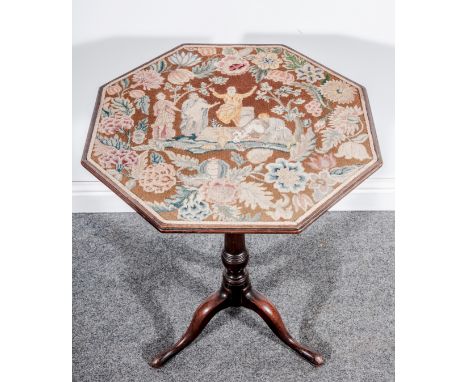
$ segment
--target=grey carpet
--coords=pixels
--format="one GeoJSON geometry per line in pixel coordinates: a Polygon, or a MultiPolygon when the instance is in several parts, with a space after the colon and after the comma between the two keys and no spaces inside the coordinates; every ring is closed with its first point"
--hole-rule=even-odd
{"type": "Polygon", "coordinates": [[[74,214],[73,219],[73,380],[77,382],[124,381],[318,381],[394,381],[394,212],[333,212],[326,214],[301,235],[248,235],[246,239],[251,256],[249,270],[254,286],[276,304],[291,334],[301,342],[323,353],[327,364],[319,368],[314,368],[280,342],[256,314],[245,309],[231,308],[219,313],[196,341],[159,370],[151,369],[147,363],[154,354],[175,342],[185,330],[197,305],[220,285],[222,235],[160,234],[136,214],[74,214]]]}

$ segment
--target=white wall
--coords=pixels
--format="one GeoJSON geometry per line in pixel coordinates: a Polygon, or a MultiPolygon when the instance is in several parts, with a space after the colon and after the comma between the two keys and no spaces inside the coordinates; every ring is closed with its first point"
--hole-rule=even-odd
{"type": "Polygon", "coordinates": [[[394,209],[394,6],[391,0],[325,0],[319,1],[239,0],[232,2],[205,0],[182,1],[128,0],[73,1],[73,176],[73,212],[130,211],[128,207],[80,165],[80,159],[93,109],[98,86],[184,42],[227,43],[280,43],[288,45],[367,87],[385,166],[333,208],[337,210],[394,209]]]}

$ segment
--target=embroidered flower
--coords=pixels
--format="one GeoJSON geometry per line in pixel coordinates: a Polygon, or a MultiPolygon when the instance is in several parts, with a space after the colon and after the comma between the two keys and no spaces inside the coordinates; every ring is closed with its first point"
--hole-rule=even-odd
{"type": "Polygon", "coordinates": [[[314,83],[325,78],[325,75],[323,69],[314,66],[308,63],[306,63],[301,67],[295,70],[298,79],[300,80],[304,80],[309,82],[314,83]]]}
{"type": "Polygon", "coordinates": [[[200,198],[210,203],[220,205],[224,205],[231,204],[235,203],[238,197],[238,187],[236,183],[233,183],[225,179],[215,179],[205,183],[200,187],[199,192],[200,198]]]}
{"type": "Polygon", "coordinates": [[[288,197],[289,196],[284,195],[282,199],[280,199],[275,203],[271,206],[275,209],[272,211],[267,211],[266,214],[270,216],[273,220],[277,221],[281,219],[289,219],[292,217],[293,213],[292,209],[289,207],[290,201],[288,197]]]}
{"type": "Polygon", "coordinates": [[[178,66],[189,66],[187,67],[193,66],[197,64],[201,61],[201,59],[198,55],[191,52],[177,52],[168,58],[169,62],[170,62],[178,66]]]}
{"type": "Polygon", "coordinates": [[[313,170],[317,172],[321,171],[323,169],[328,169],[332,168],[336,166],[336,160],[332,154],[331,153],[327,154],[321,155],[314,153],[313,153],[305,164],[313,170]]]}
{"type": "Polygon", "coordinates": [[[142,144],[144,140],[146,135],[144,131],[140,129],[134,131],[132,137],[132,141],[137,144],[142,144]]]}
{"type": "Polygon", "coordinates": [[[360,122],[361,122],[360,117],[363,113],[362,109],[358,106],[350,107],[337,106],[335,110],[330,114],[329,121],[331,126],[342,131],[344,134],[351,135],[358,131],[360,122]]]}
{"type": "Polygon", "coordinates": [[[343,81],[335,80],[328,81],[319,88],[321,94],[330,101],[339,103],[344,104],[349,104],[353,102],[356,93],[356,89],[343,81]]]}
{"type": "Polygon", "coordinates": [[[229,169],[229,165],[224,161],[220,159],[210,159],[201,163],[199,167],[199,172],[204,175],[206,175],[212,179],[221,178],[225,177],[229,169]]]}
{"type": "Polygon", "coordinates": [[[270,70],[267,75],[266,78],[277,82],[281,82],[285,84],[289,85],[294,82],[295,78],[293,74],[285,71],[274,69],[276,70],[270,70]]]}
{"type": "Polygon", "coordinates": [[[253,149],[248,152],[246,156],[249,161],[254,164],[264,163],[273,153],[273,151],[269,149],[264,149],[260,148],[258,149],[253,149]]]}
{"type": "Polygon", "coordinates": [[[123,149],[118,150],[114,148],[101,155],[98,160],[102,167],[106,169],[117,169],[119,172],[125,168],[133,167],[132,166],[138,163],[138,156],[135,151],[123,149]]]}
{"type": "Polygon", "coordinates": [[[214,47],[201,47],[197,49],[198,53],[202,56],[211,56],[216,54],[216,48],[214,47]]]}
{"type": "Polygon", "coordinates": [[[310,183],[309,187],[313,190],[313,196],[315,201],[317,202],[323,199],[329,192],[333,190],[333,186],[338,182],[334,179],[333,179],[327,170],[323,170],[318,174],[310,173],[310,183]]]}
{"type": "Polygon", "coordinates": [[[308,179],[308,174],[305,173],[301,163],[299,162],[289,162],[285,159],[281,158],[277,158],[275,162],[265,165],[269,172],[265,176],[265,181],[268,183],[274,183],[274,187],[281,192],[288,192],[297,193],[304,190],[308,179]]]}
{"type": "Polygon", "coordinates": [[[172,188],[176,183],[176,172],[174,167],[172,164],[162,163],[156,163],[158,164],[151,165],[144,169],[138,182],[142,186],[143,190],[147,192],[162,193],[172,188]]]}
{"type": "Polygon", "coordinates": [[[180,85],[190,81],[190,80],[194,78],[194,74],[190,71],[186,69],[179,68],[174,70],[169,73],[168,77],[168,81],[172,83],[172,84],[176,84],[180,85]]]}
{"type": "Polygon", "coordinates": [[[185,199],[182,205],[178,211],[178,218],[183,220],[194,221],[202,221],[211,214],[211,211],[208,204],[204,201],[202,201],[195,197],[190,196],[189,198],[185,199]]]}
{"type": "Polygon", "coordinates": [[[313,201],[309,196],[304,193],[300,193],[302,194],[294,194],[292,198],[292,202],[294,209],[296,212],[300,210],[306,211],[309,207],[313,206],[314,202],[313,201]]]}
{"type": "Polygon", "coordinates": [[[161,74],[151,69],[141,70],[136,73],[132,77],[133,81],[135,82],[135,86],[142,86],[144,90],[152,89],[156,89],[160,88],[164,80],[161,74]]]}
{"type": "Polygon", "coordinates": [[[239,75],[247,72],[250,65],[248,61],[238,55],[234,54],[235,55],[227,55],[220,60],[216,65],[219,70],[223,73],[227,75],[239,75]]]}
{"type": "Polygon", "coordinates": [[[130,97],[134,98],[135,99],[141,98],[141,97],[145,96],[145,92],[141,90],[135,89],[136,90],[131,90],[129,93],[130,97]]]}
{"type": "Polygon", "coordinates": [[[282,59],[280,59],[276,53],[268,52],[270,53],[264,52],[260,52],[256,54],[252,60],[252,64],[253,63],[263,70],[274,69],[278,69],[281,63],[282,63],[282,59]]]}
{"type": "Polygon", "coordinates": [[[356,159],[362,161],[367,159],[371,159],[364,145],[359,143],[353,142],[345,142],[340,145],[336,154],[334,155],[339,158],[345,157],[343,158],[347,159],[356,159]]]}
{"type": "Polygon", "coordinates": [[[120,85],[116,84],[111,84],[107,89],[107,94],[110,95],[115,95],[121,92],[122,89],[120,85]]]}
{"type": "Polygon", "coordinates": [[[319,117],[322,113],[322,107],[320,103],[317,99],[315,99],[315,98],[305,105],[305,107],[308,113],[315,117],[319,117]]]}
{"type": "Polygon", "coordinates": [[[98,131],[105,135],[112,135],[119,131],[123,132],[132,128],[134,123],[132,118],[127,115],[119,113],[106,117],[102,118],[99,124],[98,131]]]}

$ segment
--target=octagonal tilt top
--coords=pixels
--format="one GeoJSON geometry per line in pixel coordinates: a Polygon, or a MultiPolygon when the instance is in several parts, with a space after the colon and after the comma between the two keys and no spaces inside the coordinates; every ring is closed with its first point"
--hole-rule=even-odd
{"type": "Polygon", "coordinates": [[[83,165],[158,229],[164,232],[181,232],[298,233],[382,165],[366,93],[364,88],[286,46],[280,45],[188,45],[179,46],[101,87],[82,160],[83,165]]]}

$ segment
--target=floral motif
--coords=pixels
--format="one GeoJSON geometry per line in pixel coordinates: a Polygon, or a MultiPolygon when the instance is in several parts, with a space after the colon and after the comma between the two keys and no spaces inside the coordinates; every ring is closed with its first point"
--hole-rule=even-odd
{"type": "Polygon", "coordinates": [[[323,96],[333,102],[344,104],[349,104],[353,102],[356,93],[356,89],[343,81],[335,80],[328,81],[320,87],[320,91],[323,96]]]}
{"type": "Polygon", "coordinates": [[[251,61],[261,69],[265,70],[270,69],[275,69],[279,68],[279,67],[282,62],[282,61],[278,56],[276,53],[262,51],[262,52],[257,53],[251,61]]]}
{"type": "Polygon", "coordinates": [[[269,183],[274,183],[274,187],[281,192],[289,192],[296,193],[304,190],[309,176],[305,173],[301,163],[295,162],[291,163],[284,159],[278,158],[274,163],[270,163],[266,166],[269,171],[265,176],[265,181],[269,183]]]}
{"type": "Polygon", "coordinates": [[[306,81],[312,83],[325,79],[325,75],[323,69],[319,67],[314,66],[311,64],[307,63],[295,70],[297,77],[297,79],[306,81]]]}
{"type": "Polygon", "coordinates": [[[115,95],[120,93],[122,90],[121,86],[120,86],[117,84],[112,84],[114,85],[110,85],[107,89],[107,94],[111,95],[115,95]]]}
{"type": "Polygon", "coordinates": [[[139,183],[145,192],[163,193],[167,191],[173,187],[176,183],[176,172],[174,166],[170,164],[162,163],[157,163],[159,164],[151,165],[144,169],[140,179],[139,178],[139,183]]]}
{"type": "Polygon", "coordinates": [[[136,90],[131,90],[129,93],[130,97],[137,99],[145,96],[146,93],[142,90],[134,89],[136,90]]]}
{"type": "Polygon", "coordinates": [[[142,86],[144,90],[156,89],[160,88],[164,80],[160,73],[150,69],[145,70],[141,70],[133,75],[133,80],[136,86],[142,86]]]}
{"type": "Polygon", "coordinates": [[[210,203],[213,203],[219,205],[232,204],[236,202],[238,195],[238,185],[232,182],[225,179],[214,179],[203,184],[200,189],[199,193],[202,199],[210,203]]]}
{"type": "Polygon", "coordinates": [[[137,144],[142,144],[146,136],[145,132],[142,130],[135,130],[133,133],[132,137],[132,141],[137,144]]]}
{"type": "Polygon", "coordinates": [[[202,56],[211,56],[215,55],[217,51],[215,47],[201,47],[197,49],[198,53],[202,56]]]}
{"type": "Polygon", "coordinates": [[[130,116],[119,113],[115,114],[102,119],[98,129],[100,133],[107,135],[112,135],[119,131],[123,132],[132,129],[134,124],[133,120],[130,116]]]}
{"type": "Polygon", "coordinates": [[[190,80],[194,78],[194,76],[193,72],[186,69],[181,68],[173,70],[169,73],[168,77],[168,81],[172,83],[173,84],[183,84],[190,81],[190,80]]]}
{"type": "Polygon", "coordinates": [[[320,103],[320,102],[315,99],[314,99],[305,105],[305,107],[308,113],[315,117],[319,117],[322,113],[322,107],[320,103]]]}
{"type": "Polygon", "coordinates": [[[118,149],[111,149],[99,157],[99,161],[102,166],[107,169],[116,169],[119,171],[123,170],[124,168],[128,168],[134,165],[138,162],[138,158],[137,154],[133,151],[124,149],[116,150],[118,149]]]}
{"type": "Polygon", "coordinates": [[[208,217],[211,213],[209,206],[205,201],[201,201],[195,198],[190,197],[184,201],[182,206],[178,209],[178,218],[182,220],[195,221],[201,221],[208,217]]]}
{"type": "Polygon", "coordinates": [[[333,188],[332,188],[337,182],[337,180],[332,178],[329,172],[325,170],[321,170],[319,174],[310,173],[310,187],[313,191],[313,196],[315,201],[318,202],[324,198],[333,188]]]}
{"type": "Polygon", "coordinates": [[[247,158],[251,163],[256,164],[262,163],[266,161],[273,153],[273,151],[269,149],[251,149],[247,154],[247,158]]]}
{"type": "Polygon", "coordinates": [[[168,221],[238,224],[282,223],[301,219],[308,212],[315,209],[318,202],[332,196],[340,185],[357,176],[360,168],[369,164],[375,156],[362,100],[356,86],[309,60],[280,46],[186,46],[170,52],[104,88],[88,156],[102,173],[121,185],[127,193],[151,212],[168,221]]]}
{"type": "Polygon", "coordinates": [[[335,156],[339,158],[352,159],[356,159],[360,161],[366,160],[370,158],[364,145],[360,143],[352,142],[345,142],[339,146],[338,151],[335,156]]]}
{"type": "Polygon", "coordinates": [[[188,67],[193,66],[197,64],[201,61],[201,58],[197,55],[191,52],[178,52],[169,57],[169,62],[178,66],[186,66],[188,67]]]}
{"type": "Polygon", "coordinates": [[[344,134],[351,135],[357,132],[360,127],[361,119],[360,117],[364,114],[362,110],[359,106],[349,107],[337,106],[331,114],[329,118],[329,122],[331,126],[342,131],[344,134]]]}
{"type": "Polygon", "coordinates": [[[266,76],[266,79],[269,79],[274,81],[281,82],[284,84],[290,85],[294,82],[295,78],[293,74],[289,72],[280,70],[270,70],[266,76]]]}
{"type": "Polygon", "coordinates": [[[336,160],[333,155],[334,154],[328,153],[329,154],[320,155],[316,153],[313,153],[310,158],[306,163],[307,166],[313,170],[318,172],[322,170],[323,169],[330,169],[335,167],[336,165],[336,160]]]}
{"type": "Polygon", "coordinates": [[[304,193],[299,193],[301,194],[294,194],[292,198],[292,201],[294,208],[295,211],[300,211],[298,210],[306,211],[315,204],[314,203],[313,201],[308,195],[304,193]]]}
{"type": "Polygon", "coordinates": [[[220,60],[217,64],[218,69],[224,74],[231,76],[234,75],[240,75],[245,73],[249,70],[250,64],[247,60],[235,54],[231,55],[227,55],[220,60]]]}

